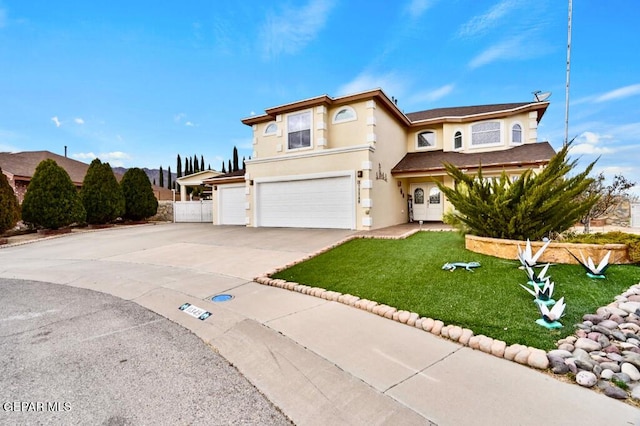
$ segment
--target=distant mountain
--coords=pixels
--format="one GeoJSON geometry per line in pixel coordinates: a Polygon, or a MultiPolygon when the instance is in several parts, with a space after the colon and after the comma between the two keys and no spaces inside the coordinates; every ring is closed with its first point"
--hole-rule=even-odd
{"type": "MultiPolygon", "coordinates": [[[[159,169],[154,169],[142,168],[142,169],[148,177],[152,185],[155,181],[155,186],[159,186],[160,181],[159,177],[160,173],[159,169]]],[[[122,175],[129,169],[121,167],[113,167],[112,169],[114,173],[122,175]]],[[[168,181],[168,174],[167,170],[163,170],[164,178],[164,187],[166,188],[168,181]]],[[[171,182],[175,182],[177,175],[176,173],[171,173],[172,179],[171,177],[171,182]]]]}

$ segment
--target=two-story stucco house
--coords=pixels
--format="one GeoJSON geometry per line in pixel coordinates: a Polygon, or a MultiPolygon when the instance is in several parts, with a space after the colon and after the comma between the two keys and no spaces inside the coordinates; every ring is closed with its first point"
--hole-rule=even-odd
{"type": "Polygon", "coordinates": [[[537,128],[549,102],[531,102],[436,109],[405,114],[381,89],[334,98],[325,95],[267,109],[264,114],[242,119],[243,123],[251,127],[253,136],[253,155],[246,163],[246,171],[207,180],[213,187],[214,224],[242,224],[254,227],[306,227],[368,230],[412,221],[441,221],[444,213],[451,207],[435,185],[435,180],[453,186],[444,170],[443,163],[451,163],[474,174],[481,163],[485,176],[500,175],[503,170],[514,176],[529,168],[543,168],[555,153],[549,142],[537,142],[537,128]]]}

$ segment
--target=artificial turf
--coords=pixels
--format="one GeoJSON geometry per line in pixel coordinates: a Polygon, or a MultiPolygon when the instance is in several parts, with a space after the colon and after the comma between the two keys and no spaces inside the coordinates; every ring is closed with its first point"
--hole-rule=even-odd
{"type": "Polygon", "coordinates": [[[574,325],[582,321],[582,316],[612,302],[615,296],[640,281],[640,267],[633,265],[611,265],[606,272],[606,279],[602,280],[588,278],[580,265],[552,265],[547,273],[555,283],[554,300],[564,296],[567,305],[564,317],[559,321],[565,326],[558,330],[549,330],[536,324],[535,320],[541,317],[532,296],[518,285],[527,283],[526,273],[519,268],[519,262],[474,253],[464,248],[464,237],[454,232],[421,232],[402,240],[354,239],[318,256],[278,273],[274,277],[348,294],[441,320],[445,323],[470,328],[476,335],[481,334],[513,344],[517,343],[546,350],[553,349],[557,340],[574,333],[574,325]],[[479,261],[482,266],[471,272],[459,268],[452,272],[441,270],[446,262],[466,262],[479,261]]]}

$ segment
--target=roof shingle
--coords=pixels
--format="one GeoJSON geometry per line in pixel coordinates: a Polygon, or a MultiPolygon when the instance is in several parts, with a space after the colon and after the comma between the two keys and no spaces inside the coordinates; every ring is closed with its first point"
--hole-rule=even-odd
{"type": "Polygon", "coordinates": [[[419,172],[435,172],[444,170],[444,164],[448,163],[460,168],[476,168],[480,165],[484,167],[502,167],[522,165],[545,164],[555,155],[555,151],[548,142],[539,142],[519,146],[503,150],[477,153],[447,152],[441,150],[409,153],[390,171],[394,175],[419,172]]]}

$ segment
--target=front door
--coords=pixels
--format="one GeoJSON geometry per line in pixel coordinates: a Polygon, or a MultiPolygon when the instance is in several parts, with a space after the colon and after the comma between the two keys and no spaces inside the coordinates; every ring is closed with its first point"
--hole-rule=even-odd
{"type": "Polygon", "coordinates": [[[414,221],[442,221],[443,211],[443,202],[441,192],[435,183],[422,183],[420,184],[411,184],[411,192],[413,204],[413,217],[414,221]]]}

